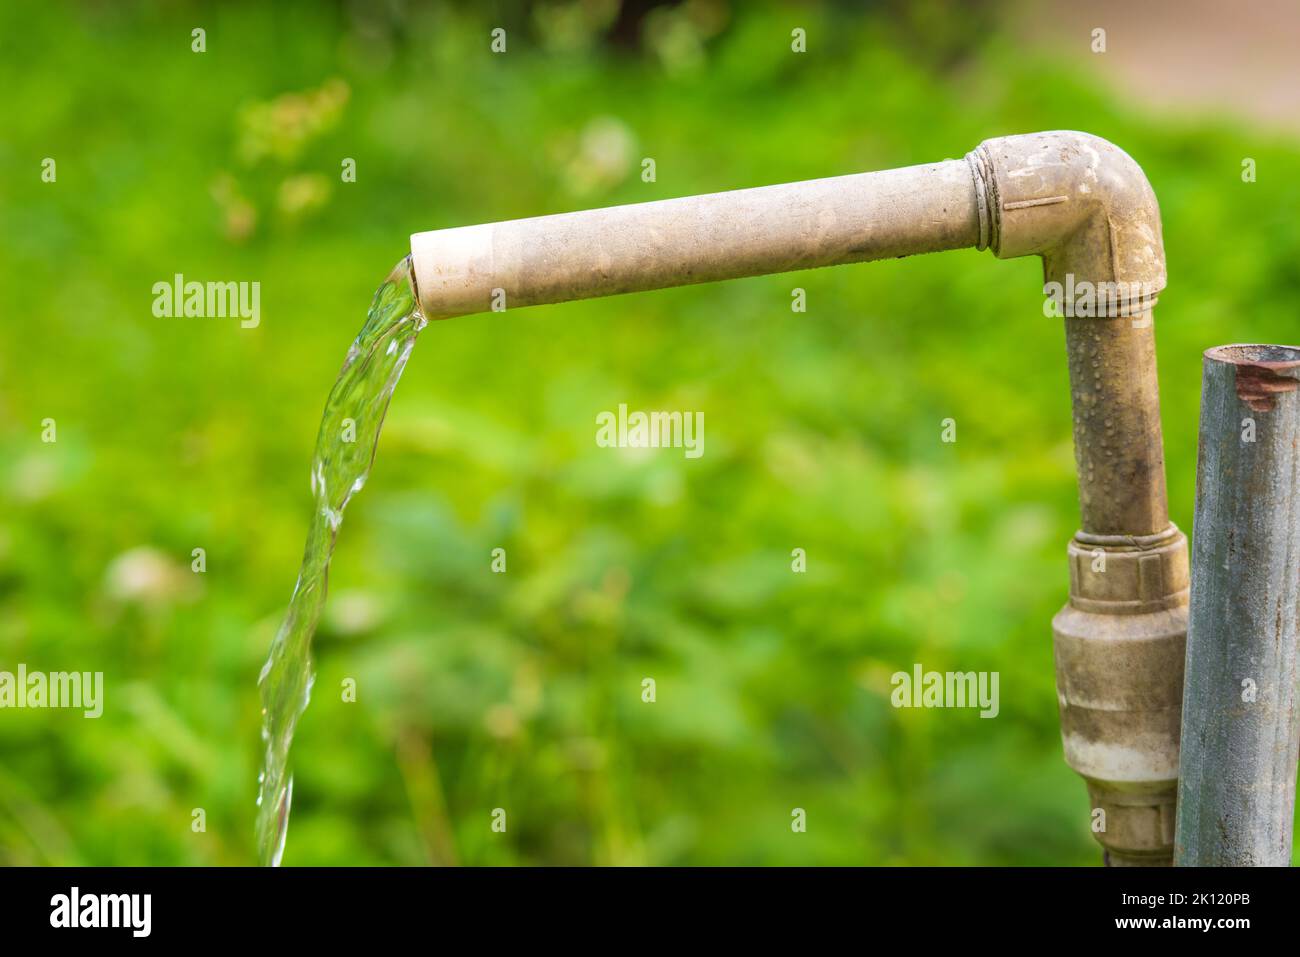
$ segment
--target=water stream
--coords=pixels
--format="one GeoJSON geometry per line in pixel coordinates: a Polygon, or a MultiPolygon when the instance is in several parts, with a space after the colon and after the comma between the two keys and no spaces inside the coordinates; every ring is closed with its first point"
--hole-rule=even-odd
{"type": "Polygon", "coordinates": [[[329,565],[345,509],[352,496],[363,487],[370,472],[387,407],[418,335],[427,323],[418,309],[408,258],[400,262],[376,292],[364,326],[350,348],[327,400],[316,442],[311,471],[314,511],[295,588],[259,679],[262,710],[263,765],[259,785],[256,837],[260,863],[278,866],[284,851],[293,785],[288,758],[296,723],[308,705],[314,677],[310,645],[326,598],[329,565]]]}

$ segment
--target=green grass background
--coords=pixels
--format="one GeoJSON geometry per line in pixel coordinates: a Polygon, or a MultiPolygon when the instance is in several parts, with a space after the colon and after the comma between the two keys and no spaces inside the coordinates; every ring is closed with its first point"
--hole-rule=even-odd
{"type": "MultiPolygon", "coordinates": [[[[323,401],[372,294],[413,231],[957,158],[987,136],[1054,128],[1084,129],[1121,143],[1147,170],[1161,203],[1171,282],[1156,313],[1171,513],[1190,532],[1201,350],[1221,342],[1298,340],[1300,145],[1226,116],[1172,122],[1100,86],[1089,72],[1003,36],[995,6],[699,3],[652,14],[639,36],[603,42],[619,4],[52,4],[0,6],[0,669],[104,671],[105,714],[0,711],[0,863],[250,864],[259,741],[256,677],[294,580],[309,510],[307,466],[323,401]],[[192,279],[260,281],[262,323],[153,317],[151,285],[178,272],[192,279]],[[508,53],[489,52],[491,27],[507,28],[508,53]],[[790,53],[792,27],[807,29],[809,53],[790,53]],[[193,548],[207,549],[206,574],[188,570],[193,548]],[[207,53],[190,51],[192,28],[206,28],[207,53]],[[657,182],[640,181],[641,158],[656,159],[657,182]],[[356,159],[357,182],[340,182],[342,158],[356,159]],[[1242,183],[1242,158],[1257,160],[1258,182],[1242,183]],[[57,182],[41,182],[42,158],[57,160],[57,182]],[[57,421],[57,443],[40,442],[43,419],[57,421]]],[[[1084,787],[1061,760],[1048,621],[1066,596],[1064,550],[1077,516],[1062,328],[1042,315],[1040,264],[971,251],[453,320],[426,329],[394,401],[370,484],[351,506],[335,562],[313,703],[300,725],[287,864],[1096,864],[1084,787]],[[706,454],[629,456],[595,447],[595,415],[618,406],[704,411],[706,454]],[[1001,715],[891,709],[888,676],[912,666],[1001,672],[1001,715]],[[489,573],[492,548],[507,548],[508,574],[489,573]],[[807,549],[808,573],[790,573],[793,547],[807,549]],[[940,420],[952,416],[959,441],[940,443],[940,420]],[[808,290],[805,315],[789,309],[794,286],[808,290]],[[657,703],[641,703],[642,678],[657,679],[657,703]],[[808,833],[791,833],[794,807],[807,810],[808,833]],[[506,834],[489,829],[495,807],[508,810],[506,834]],[[358,681],[358,702],[340,700],[347,677],[358,681]]]]}

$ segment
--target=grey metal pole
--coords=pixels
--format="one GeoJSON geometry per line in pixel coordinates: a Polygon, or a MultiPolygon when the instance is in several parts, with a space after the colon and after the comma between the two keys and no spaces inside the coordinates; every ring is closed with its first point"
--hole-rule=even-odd
{"type": "Polygon", "coordinates": [[[1285,866],[1290,864],[1300,726],[1297,704],[1297,615],[1300,608],[1300,368],[1300,347],[1228,344],[1205,351],[1193,544],[1191,592],[1182,719],[1180,776],[1174,863],[1186,866],[1285,866]]]}

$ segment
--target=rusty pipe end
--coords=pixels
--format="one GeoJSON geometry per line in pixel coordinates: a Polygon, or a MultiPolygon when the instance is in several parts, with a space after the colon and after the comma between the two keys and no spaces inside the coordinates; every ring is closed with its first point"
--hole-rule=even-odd
{"type": "Polygon", "coordinates": [[[496,284],[491,225],[476,225],[418,233],[411,236],[411,271],[421,309],[427,320],[444,319],[486,311],[491,307],[491,290],[496,284]]]}
{"type": "Polygon", "coordinates": [[[1255,412],[1268,412],[1276,408],[1278,395],[1295,391],[1300,387],[1300,381],[1294,373],[1300,369],[1300,347],[1281,345],[1257,344],[1232,344],[1207,349],[1203,355],[1208,362],[1226,363],[1235,367],[1235,388],[1238,398],[1255,412]]]}

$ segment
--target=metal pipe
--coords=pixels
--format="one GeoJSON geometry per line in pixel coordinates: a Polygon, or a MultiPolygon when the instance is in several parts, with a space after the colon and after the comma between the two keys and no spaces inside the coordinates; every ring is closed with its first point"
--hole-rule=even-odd
{"type": "Polygon", "coordinates": [[[935,164],[422,233],[412,236],[413,266],[425,316],[434,319],[487,311],[494,308],[535,305],[974,246],[979,238],[979,214],[969,166],[960,160],[935,164]]]}
{"type": "Polygon", "coordinates": [[[1087,133],[1056,131],[990,139],[959,161],[672,200],[414,234],[412,268],[423,313],[430,319],[761,274],[972,247],[992,250],[1000,259],[1038,254],[1044,263],[1045,288],[1065,314],[1082,527],[1070,545],[1071,601],[1053,621],[1063,743],[1067,762],[1086,778],[1094,805],[1089,820],[1111,863],[1171,863],[1187,594],[1187,540],[1168,520],[1151,311],[1166,281],[1158,204],[1142,169],[1119,148],[1087,133]]]}
{"type": "Polygon", "coordinates": [[[1176,864],[1192,866],[1288,866],[1291,861],[1300,718],[1297,708],[1298,617],[1300,603],[1300,347],[1268,345],[1228,345],[1205,351],[1182,742],[1181,776],[1176,836],[1176,864]]]}

